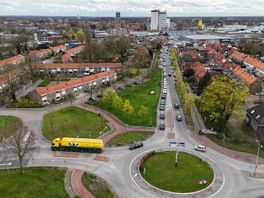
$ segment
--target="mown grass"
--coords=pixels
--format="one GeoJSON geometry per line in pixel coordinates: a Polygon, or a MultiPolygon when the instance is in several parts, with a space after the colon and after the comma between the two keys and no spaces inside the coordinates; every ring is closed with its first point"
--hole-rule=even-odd
{"type": "Polygon", "coordinates": [[[125,145],[131,142],[136,141],[143,141],[148,138],[148,137],[152,135],[152,133],[140,131],[131,131],[127,132],[120,134],[116,136],[107,143],[110,146],[121,145],[125,145]]]}
{"type": "Polygon", "coordinates": [[[61,169],[41,168],[26,168],[23,175],[20,175],[20,169],[14,169],[7,171],[3,171],[5,170],[0,171],[0,177],[2,178],[0,181],[0,197],[3,198],[49,198],[53,197],[60,198],[64,198],[69,197],[66,192],[64,186],[64,180],[65,170],[61,169]]]}
{"type": "Polygon", "coordinates": [[[22,125],[22,120],[17,117],[13,116],[0,116],[0,142],[4,139],[2,138],[7,138],[9,137],[17,131],[22,125]]]}
{"type": "Polygon", "coordinates": [[[175,166],[175,152],[171,151],[167,151],[169,152],[157,153],[151,156],[144,162],[143,167],[141,171],[142,176],[151,184],[161,189],[174,192],[179,192],[183,193],[197,191],[203,189],[209,185],[210,185],[214,178],[214,174],[212,169],[207,162],[202,161],[201,159],[193,155],[186,153],[180,152],[178,156],[178,167],[175,166]],[[199,182],[202,178],[208,181],[207,184],[200,185],[199,182]],[[144,172],[144,167],[145,169],[145,175],[144,172]]]}
{"type": "Polygon", "coordinates": [[[43,127],[42,129],[44,137],[50,140],[59,137],[77,137],[77,136],[85,138],[96,138],[102,134],[108,132],[110,129],[107,124],[106,120],[94,113],[88,112],[84,110],[74,107],[69,107],[53,112],[44,115],[43,122],[43,127]]]}

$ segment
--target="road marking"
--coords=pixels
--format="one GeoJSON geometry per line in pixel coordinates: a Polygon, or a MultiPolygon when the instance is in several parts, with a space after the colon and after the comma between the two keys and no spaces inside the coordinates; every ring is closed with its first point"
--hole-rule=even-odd
{"type": "Polygon", "coordinates": [[[214,193],[207,198],[210,198],[214,196],[221,191],[224,186],[225,182],[225,176],[222,171],[221,172],[223,179],[222,186],[214,193]]]}

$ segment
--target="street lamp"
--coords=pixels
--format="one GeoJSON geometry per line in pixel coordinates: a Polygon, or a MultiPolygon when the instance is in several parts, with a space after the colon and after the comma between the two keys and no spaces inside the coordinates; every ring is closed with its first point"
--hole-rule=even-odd
{"type": "Polygon", "coordinates": [[[256,175],[257,166],[258,162],[259,154],[260,149],[263,148],[263,145],[260,144],[258,140],[256,140],[257,145],[258,143],[258,148],[257,153],[255,167],[253,176],[254,175],[256,175]]]}

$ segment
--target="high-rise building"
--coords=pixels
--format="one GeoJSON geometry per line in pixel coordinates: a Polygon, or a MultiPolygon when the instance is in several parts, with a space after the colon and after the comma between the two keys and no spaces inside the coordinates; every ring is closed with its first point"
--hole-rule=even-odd
{"type": "Polygon", "coordinates": [[[121,17],[120,12],[116,12],[115,24],[115,28],[118,29],[122,28],[121,27],[121,17]]]}
{"type": "Polygon", "coordinates": [[[151,31],[157,31],[159,28],[159,12],[161,11],[157,10],[152,10],[151,13],[151,31]]]}
{"type": "Polygon", "coordinates": [[[151,25],[150,30],[153,31],[160,31],[169,29],[170,25],[170,20],[171,19],[167,18],[167,13],[166,11],[162,12],[159,10],[152,10],[151,13],[151,25]]]}

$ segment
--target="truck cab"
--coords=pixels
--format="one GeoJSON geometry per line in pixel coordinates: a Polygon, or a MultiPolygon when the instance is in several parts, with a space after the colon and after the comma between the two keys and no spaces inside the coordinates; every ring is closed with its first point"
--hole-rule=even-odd
{"type": "Polygon", "coordinates": [[[61,138],[55,138],[52,142],[51,148],[52,150],[56,150],[59,149],[61,142],[61,138]]]}

